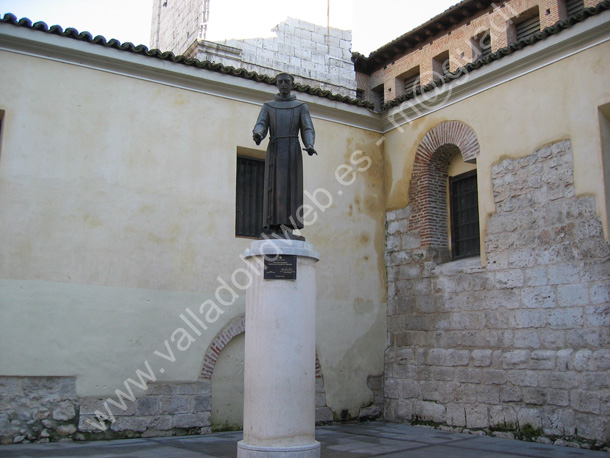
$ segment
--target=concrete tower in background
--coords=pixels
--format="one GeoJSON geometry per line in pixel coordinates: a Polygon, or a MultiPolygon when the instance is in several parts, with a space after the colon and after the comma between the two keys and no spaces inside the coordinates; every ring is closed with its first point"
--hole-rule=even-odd
{"type": "Polygon", "coordinates": [[[288,18],[271,30],[277,34],[275,38],[227,39],[221,42],[213,42],[205,39],[209,15],[209,0],[154,0],[151,33],[151,47],[181,55],[214,62],[272,76],[280,72],[289,72],[297,78],[297,82],[339,94],[356,97],[356,83],[354,66],[351,60],[352,31],[317,25],[294,18],[288,18]]]}

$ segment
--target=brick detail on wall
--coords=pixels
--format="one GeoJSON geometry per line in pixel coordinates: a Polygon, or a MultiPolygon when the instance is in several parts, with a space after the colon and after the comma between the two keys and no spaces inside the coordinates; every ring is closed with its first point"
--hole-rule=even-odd
{"type": "Polygon", "coordinates": [[[425,135],[417,149],[417,155],[429,159],[442,146],[448,144],[454,144],[459,148],[464,162],[474,163],[480,152],[479,144],[474,130],[462,122],[453,120],[441,123],[432,129],[425,135]]]}
{"type": "MultiPolygon", "coordinates": [[[[245,332],[245,315],[242,315],[229,323],[213,340],[205,354],[200,379],[211,381],[215,365],[222,350],[233,338],[245,332]]],[[[315,367],[316,405],[316,423],[322,424],[333,420],[333,414],[326,404],[326,398],[324,386],[324,380],[320,363],[316,354],[315,367]]]]}
{"type": "Polygon", "coordinates": [[[245,332],[245,315],[243,315],[233,320],[216,336],[208,348],[204,357],[200,379],[207,380],[211,380],[215,365],[222,349],[235,337],[245,332]]]}
{"type": "Polygon", "coordinates": [[[489,221],[485,242],[488,264],[483,268],[478,258],[439,264],[437,254],[433,248],[404,244],[404,240],[417,240],[417,235],[409,223],[415,199],[408,208],[387,212],[388,319],[389,347],[386,352],[384,390],[386,420],[431,424],[462,431],[477,431],[498,436],[595,449],[610,450],[610,244],[605,240],[593,196],[575,196],[573,180],[573,156],[570,141],[559,141],[522,158],[504,160],[492,168],[492,180],[496,211],[489,221]]]}
{"type": "MultiPolygon", "coordinates": [[[[208,348],[204,357],[203,366],[200,377],[200,379],[207,380],[211,380],[215,365],[222,349],[235,337],[245,332],[245,315],[242,315],[229,323],[214,339],[208,348]]],[[[320,379],[323,378],[321,369],[322,368],[316,355],[315,372],[316,379],[320,379]]]]}
{"type": "Polygon", "coordinates": [[[472,128],[459,121],[447,121],[436,126],[427,133],[418,146],[414,163],[411,184],[409,190],[409,201],[411,205],[409,223],[411,231],[401,242],[403,248],[418,246],[438,248],[442,250],[448,248],[447,222],[447,195],[446,186],[447,174],[450,163],[454,156],[461,153],[463,159],[467,162],[474,162],[480,151],[478,140],[472,128]]]}
{"type": "MultiPolygon", "coordinates": [[[[404,77],[405,73],[418,66],[421,72],[421,84],[425,85],[442,76],[434,71],[433,58],[443,52],[449,51],[450,69],[453,73],[459,68],[480,58],[480,54],[473,49],[473,39],[483,33],[491,35],[491,51],[495,52],[514,42],[514,25],[528,9],[537,8],[540,13],[540,24],[542,30],[566,18],[565,11],[565,0],[510,0],[502,2],[495,2],[488,9],[467,17],[440,35],[431,37],[428,41],[421,42],[416,46],[393,56],[390,62],[370,74],[368,80],[359,77],[358,88],[365,91],[365,99],[372,101],[371,89],[383,85],[384,91],[384,100],[388,102],[403,94],[404,77]]],[[[584,0],[585,7],[594,7],[604,0],[584,0]]]]}

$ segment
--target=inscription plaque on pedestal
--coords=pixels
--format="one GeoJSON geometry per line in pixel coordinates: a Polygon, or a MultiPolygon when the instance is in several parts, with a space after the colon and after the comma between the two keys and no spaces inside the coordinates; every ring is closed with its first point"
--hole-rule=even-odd
{"type": "Polygon", "coordinates": [[[296,280],[297,276],[297,256],[293,255],[278,255],[276,259],[270,260],[265,259],[264,264],[265,269],[264,272],[264,280],[296,280]]]}

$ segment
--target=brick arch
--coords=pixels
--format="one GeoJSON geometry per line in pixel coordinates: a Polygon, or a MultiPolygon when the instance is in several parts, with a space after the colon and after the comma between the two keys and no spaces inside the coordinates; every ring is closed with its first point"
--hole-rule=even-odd
{"type": "MultiPolygon", "coordinates": [[[[245,314],[228,323],[213,340],[209,346],[204,357],[202,369],[199,379],[207,380],[211,380],[217,360],[222,350],[232,339],[245,332],[245,314]]],[[[316,353],[315,370],[315,376],[317,380],[322,378],[321,366],[316,353]]]]}
{"type": "Polygon", "coordinates": [[[200,379],[211,380],[215,365],[222,349],[235,337],[245,332],[245,315],[243,315],[231,321],[214,339],[209,346],[204,357],[202,370],[200,375],[200,379]]]}
{"type": "Polygon", "coordinates": [[[409,221],[409,230],[419,233],[419,246],[443,249],[448,249],[447,224],[447,178],[449,166],[455,154],[461,154],[464,161],[471,163],[475,162],[480,150],[476,135],[470,127],[459,121],[447,121],[436,126],[427,133],[418,146],[414,163],[411,183],[409,189],[409,201],[411,208],[411,215],[409,221]]]}
{"type": "Polygon", "coordinates": [[[442,146],[448,144],[453,144],[459,149],[465,162],[474,163],[480,152],[479,143],[474,130],[463,122],[454,120],[441,123],[432,129],[425,135],[417,149],[417,156],[423,156],[429,158],[442,146]]]}

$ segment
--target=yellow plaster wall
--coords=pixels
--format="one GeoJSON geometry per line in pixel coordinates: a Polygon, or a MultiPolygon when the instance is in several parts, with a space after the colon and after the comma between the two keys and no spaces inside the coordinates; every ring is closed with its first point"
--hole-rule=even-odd
{"type": "MultiPolygon", "coordinates": [[[[244,313],[244,293],[240,290],[234,305],[223,307],[221,317],[191,343],[185,351],[176,350],[181,334],[173,334],[180,326],[189,331],[179,316],[187,307],[196,313],[204,300],[213,299],[222,279],[230,284],[233,272],[245,265],[239,256],[251,242],[234,236],[236,148],[256,148],[250,134],[261,106],[111,73],[8,52],[0,52],[3,83],[0,87],[0,110],[5,110],[0,167],[0,230],[3,240],[0,250],[0,344],[4,355],[0,363],[1,375],[76,375],[79,395],[109,396],[148,361],[162,381],[192,381],[198,378],[204,354],[211,340],[231,319],[244,313]],[[171,363],[155,355],[154,350],[167,354],[166,340],[178,358],[171,363]]],[[[304,158],[305,190],[329,208],[315,208],[316,221],[302,231],[322,257],[318,265],[317,348],[324,375],[329,406],[336,411],[348,408],[353,416],[374,397],[366,385],[366,376],[382,374],[386,334],[386,293],[384,259],[383,151],[375,144],[380,135],[333,121],[314,118],[319,156],[304,158]],[[342,164],[352,168],[342,184],[334,174],[342,164]],[[327,199],[318,189],[325,189],[333,199],[327,199]]]]}
{"type": "Polygon", "coordinates": [[[481,151],[477,161],[481,234],[485,233],[489,216],[495,212],[491,179],[491,168],[503,159],[527,156],[543,145],[565,139],[571,139],[574,155],[575,190],[577,195],[593,195],[608,239],[608,216],[606,211],[600,129],[597,107],[610,100],[610,88],[608,84],[610,44],[606,42],[483,92],[404,125],[385,134],[386,205],[388,210],[402,208],[408,205],[408,188],[417,147],[428,131],[444,121],[459,120],[472,128],[477,136],[481,151]]]}

